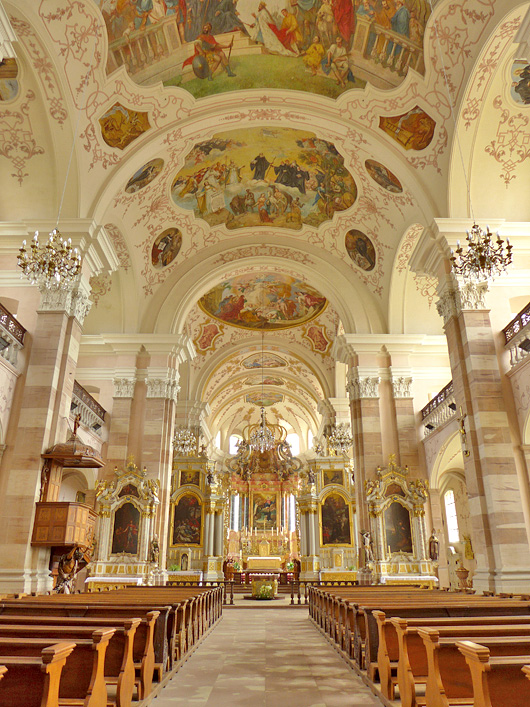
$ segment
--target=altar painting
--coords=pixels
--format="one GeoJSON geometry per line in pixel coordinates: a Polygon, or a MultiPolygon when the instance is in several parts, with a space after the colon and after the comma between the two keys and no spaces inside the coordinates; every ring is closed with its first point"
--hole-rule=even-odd
{"type": "Polygon", "coordinates": [[[138,555],[138,539],[140,523],[140,510],[132,503],[126,502],[115,511],[111,554],[127,553],[133,555],[138,555]]]}
{"type": "Polygon", "coordinates": [[[191,485],[200,486],[200,470],[180,470],[180,486],[191,485]]]}
{"type": "Polygon", "coordinates": [[[173,201],[181,208],[192,211],[211,226],[223,224],[229,229],[272,226],[300,230],[304,224],[316,227],[333,218],[334,213],[344,211],[353,205],[357,197],[357,189],[354,179],[345,167],[343,157],[332,143],[316,137],[314,133],[288,128],[245,128],[217,134],[210,139],[195,145],[187,156],[183,167],[174,178],[171,191],[173,201]]]}
{"type": "Polygon", "coordinates": [[[384,512],[384,516],[386,540],[386,544],[390,549],[391,553],[413,553],[412,534],[409,510],[398,501],[393,501],[384,512]]]}
{"type": "Polygon", "coordinates": [[[276,493],[254,493],[252,497],[252,527],[261,530],[271,529],[277,527],[277,500],[276,493]]]}
{"type": "Polygon", "coordinates": [[[336,484],[343,485],[343,469],[323,469],[323,486],[332,484],[336,484]]]}
{"type": "Polygon", "coordinates": [[[321,521],[322,545],[351,545],[350,510],[349,506],[343,496],[337,493],[330,493],[321,505],[321,521]]]}
{"type": "Polygon", "coordinates": [[[285,275],[270,273],[244,275],[224,281],[205,294],[199,301],[199,306],[206,314],[231,325],[249,329],[277,330],[300,325],[312,320],[322,312],[327,303],[327,299],[311,286],[298,279],[285,275]]]}
{"type": "Polygon", "coordinates": [[[202,510],[201,504],[198,498],[190,493],[181,495],[174,506],[172,529],[172,545],[201,545],[202,510]]]}

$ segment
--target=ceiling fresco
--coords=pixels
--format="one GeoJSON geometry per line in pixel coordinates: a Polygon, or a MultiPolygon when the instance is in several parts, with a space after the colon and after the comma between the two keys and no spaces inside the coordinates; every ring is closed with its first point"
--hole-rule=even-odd
{"type": "Polygon", "coordinates": [[[389,169],[379,162],[371,159],[365,160],[365,168],[372,179],[380,186],[389,192],[398,194],[402,192],[403,188],[399,180],[389,169]]]}
{"type": "Polygon", "coordinates": [[[256,353],[244,360],[241,364],[245,369],[277,368],[284,367],[287,365],[285,360],[275,354],[267,353],[256,353]]]}
{"type": "Polygon", "coordinates": [[[406,150],[411,150],[419,151],[425,149],[431,142],[434,136],[436,122],[422,109],[418,105],[406,113],[396,116],[380,116],[379,127],[406,150]]]}
{"type": "Polygon", "coordinates": [[[145,164],[134,173],[127,183],[125,190],[126,194],[133,194],[148,186],[160,173],[164,166],[164,160],[160,158],[155,158],[145,164]]]}
{"type": "Polygon", "coordinates": [[[172,262],[178,254],[182,245],[182,234],[178,228],[170,228],[163,231],[154,242],[151,255],[152,264],[155,268],[160,269],[164,268],[172,262]]]}
{"type": "Polygon", "coordinates": [[[304,224],[316,227],[333,217],[334,212],[346,210],[353,205],[357,197],[357,189],[354,179],[345,167],[343,158],[331,142],[317,138],[314,133],[288,128],[270,128],[240,129],[215,135],[209,140],[196,144],[186,158],[185,165],[175,177],[172,187],[172,198],[177,205],[193,212],[212,226],[223,223],[230,229],[261,226],[272,226],[298,230],[304,224]]]}
{"type": "Polygon", "coordinates": [[[282,386],[285,384],[283,379],[267,375],[262,378],[258,376],[255,376],[251,378],[247,378],[244,382],[244,385],[250,386],[259,385],[269,385],[282,386]]]}
{"type": "Polygon", "coordinates": [[[268,407],[283,402],[284,396],[278,393],[270,392],[253,392],[255,393],[250,393],[245,396],[245,401],[258,407],[268,407]]]}
{"type": "Polygon", "coordinates": [[[370,238],[362,232],[356,229],[351,229],[346,233],[345,240],[345,246],[349,256],[353,261],[357,265],[365,271],[370,271],[374,269],[376,262],[376,254],[374,246],[370,238]]]}
{"type": "Polygon", "coordinates": [[[513,63],[511,75],[511,95],[515,102],[521,104],[526,105],[530,105],[530,64],[525,60],[517,60],[513,63]]]}
{"type": "Polygon", "coordinates": [[[19,92],[18,67],[16,60],[12,58],[4,58],[0,63],[0,102],[7,102],[15,99],[19,92]]]}
{"type": "Polygon", "coordinates": [[[249,329],[275,330],[297,326],[310,321],[322,312],[327,303],[326,298],[304,282],[289,276],[270,273],[259,275],[244,275],[228,280],[213,288],[199,300],[199,305],[205,313],[228,324],[249,329]]]}
{"type": "Polygon", "coordinates": [[[107,69],[109,73],[123,65],[138,84],[152,84],[161,81],[167,86],[180,86],[197,98],[236,90],[258,88],[285,88],[298,91],[307,91],[334,99],[348,89],[364,87],[367,81],[381,88],[393,88],[401,83],[410,68],[421,74],[425,72],[423,45],[425,26],[430,14],[429,0],[303,0],[294,5],[283,0],[258,0],[207,2],[203,0],[184,0],[121,2],[117,0],[94,0],[101,10],[105,21],[109,43],[107,69]]]}
{"type": "Polygon", "coordinates": [[[147,112],[132,110],[124,106],[119,102],[117,102],[99,118],[99,122],[102,136],[107,145],[123,150],[130,144],[151,127],[149,121],[147,112]]]}

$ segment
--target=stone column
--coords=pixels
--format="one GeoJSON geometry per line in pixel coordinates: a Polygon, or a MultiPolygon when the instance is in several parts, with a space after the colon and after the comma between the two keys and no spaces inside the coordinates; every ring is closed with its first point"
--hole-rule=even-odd
{"type": "Polygon", "coordinates": [[[392,385],[394,401],[398,444],[398,463],[403,467],[408,466],[411,478],[425,478],[425,473],[420,470],[419,448],[411,387],[413,381],[412,377],[392,369],[392,385]]]}
{"type": "Polygon", "coordinates": [[[100,478],[113,479],[115,466],[120,468],[125,464],[129,451],[129,439],[132,405],[136,382],[136,368],[132,367],[127,370],[116,371],[117,375],[114,379],[114,393],[108,440],[107,461],[104,472],[100,474],[100,478]]]}
{"type": "Polygon", "coordinates": [[[437,308],[443,318],[448,344],[456,403],[462,410],[460,420],[467,489],[469,498],[473,531],[473,540],[477,563],[474,581],[476,588],[500,591],[525,591],[530,580],[530,552],[521,497],[521,492],[514,459],[510,432],[489,316],[484,300],[487,285],[459,284],[448,280],[441,293],[437,308]]]}
{"type": "Polygon", "coordinates": [[[365,480],[375,478],[377,467],[383,464],[382,451],[382,443],[379,402],[379,376],[363,376],[358,367],[351,367],[348,378],[348,390],[350,398],[354,444],[356,502],[359,529],[370,529],[367,506],[365,499],[365,480]]]}
{"type": "Polygon", "coordinates": [[[307,493],[299,497],[298,501],[300,512],[300,519],[302,541],[301,544],[301,579],[317,579],[319,568],[319,550],[320,544],[317,538],[319,525],[318,512],[318,500],[315,493],[314,485],[311,485],[311,490],[307,493]]]}
{"type": "Polygon", "coordinates": [[[43,290],[29,358],[10,470],[0,484],[0,589],[7,592],[43,591],[51,588],[48,565],[49,548],[31,548],[35,502],[39,500],[41,484],[42,453],[56,442],[65,441],[67,429],[64,417],[68,419],[82,326],[91,305],[86,288],[80,284],[75,289],[43,290]]]}

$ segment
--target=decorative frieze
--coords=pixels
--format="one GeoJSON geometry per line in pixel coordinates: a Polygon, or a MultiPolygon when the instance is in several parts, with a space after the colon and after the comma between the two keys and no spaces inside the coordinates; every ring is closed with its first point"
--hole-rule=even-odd
{"type": "Polygon", "coordinates": [[[392,379],[393,392],[394,398],[412,398],[411,386],[413,381],[412,377],[406,377],[402,376],[400,377],[396,377],[392,379]]]}

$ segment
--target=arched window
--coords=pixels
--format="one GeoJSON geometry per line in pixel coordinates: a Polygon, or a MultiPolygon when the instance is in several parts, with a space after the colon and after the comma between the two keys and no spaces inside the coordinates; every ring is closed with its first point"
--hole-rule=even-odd
{"type": "Polygon", "coordinates": [[[300,452],[300,443],[298,434],[294,433],[291,433],[286,436],[286,440],[288,444],[289,444],[291,448],[291,452],[293,456],[297,456],[300,452]]]}
{"type": "Polygon", "coordinates": [[[229,454],[237,454],[238,450],[237,446],[242,439],[243,438],[239,435],[235,434],[230,436],[229,441],[229,454]]]}
{"type": "Polygon", "coordinates": [[[453,490],[448,490],[444,495],[444,500],[449,543],[455,543],[460,541],[460,536],[459,531],[457,514],[454,494],[453,490]]]}

